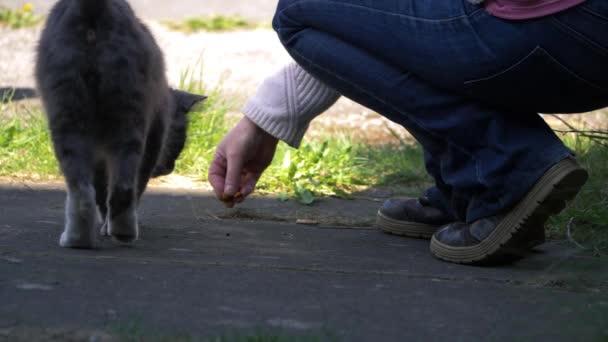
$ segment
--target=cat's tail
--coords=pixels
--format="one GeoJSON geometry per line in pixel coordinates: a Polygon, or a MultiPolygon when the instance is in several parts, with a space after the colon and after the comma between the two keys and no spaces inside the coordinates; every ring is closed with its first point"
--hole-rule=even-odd
{"type": "Polygon", "coordinates": [[[80,6],[80,11],[85,20],[92,25],[96,22],[98,18],[100,18],[103,14],[108,13],[110,4],[110,0],[77,0],[80,6]]]}

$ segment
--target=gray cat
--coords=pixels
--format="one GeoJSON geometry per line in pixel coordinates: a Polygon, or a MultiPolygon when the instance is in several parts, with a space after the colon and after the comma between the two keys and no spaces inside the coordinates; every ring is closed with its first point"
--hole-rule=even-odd
{"type": "Polygon", "coordinates": [[[148,29],[139,21],[128,3],[123,0],[59,0],[51,11],[39,43],[36,68],[38,89],[47,113],[54,149],[67,183],[66,219],[65,228],[60,240],[60,246],[72,248],[93,248],[95,243],[98,211],[104,223],[101,230],[101,235],[109,235],[119,242],[131,243],[138,238],[137,204],[150,178],[171,173],[175,162],[182,150],[186,139],[187,113],[195,103],[202,101],[205,97],[170,89],[166,79],[162,53],[148,29]]]}

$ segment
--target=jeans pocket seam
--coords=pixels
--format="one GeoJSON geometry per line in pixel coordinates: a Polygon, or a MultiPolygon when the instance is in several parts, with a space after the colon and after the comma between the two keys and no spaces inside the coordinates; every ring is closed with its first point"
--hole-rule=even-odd
{"type": "Polygon", "coordinates": [[[505,69],[489,76],[465,81],[464,84],[467,86],[477,83],[485,81],[489,81],[499,77],[515,69],[522,64],[532,56],[540,50],[545,51],[539,46],[538,46],[532,50],[532,51],[516,62],[505,69]]]}
{"type": "Polygon", "coordinates": [[[606,56],[608,56],[608,48],[602,46],[586,37],[557,18],[552,16],[552,20],[557,27],[559,29],[563,32],[584,44],[590,48],[593,49],[606,56]]]}
{"type": "Polygon", "coordinates": [[[550,53],[544,49],[540,47],[538,47],[549,59],[563,70],[568,73],[572,76],[576,78],[590,86],[599,90],[606,90],[606,89],[591,82],[586,79],[574,71],[563,64],[559,61],[550,53]]]}
{"type": "Polygon", "coordinates": [[[592,9],[587,5],[584,4],[579,7],[580,12],[581,11],[586,12],[591,15],[595,16],[604,20],[608,21],[608,17],[606,15],[602,14],[599,13],[592,9]]]}
{"type": "Polygon", "coordinates": [[[536,46],[531,52],[519,60],[515,63],[504,70],[487,77],[480,78],[466,81],[464,83],[465,86],[469,87],[481,82],[490,81],[508,73],[524,63],[531,57],[538,53],[542,53],[553,63],[565,72],[582,82],[593,88],[600,90],[608,90],[605,88],[597,85],[589,81],[560,62],[550,53],[546,50],[540,46],[536,46]]]}

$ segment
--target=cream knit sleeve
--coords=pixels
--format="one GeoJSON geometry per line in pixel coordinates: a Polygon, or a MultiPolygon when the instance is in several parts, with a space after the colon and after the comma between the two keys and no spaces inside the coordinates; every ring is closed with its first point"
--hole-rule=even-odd
{"type": "Polygon", "coordinates": [[[294,147],[299,147],[302,139],[307,130],[310,123],[313,119],[331,107],[341,95],[309,74],[294,62],[286,66],[277,73],[265,80],[258,89],[256,94],[248,100],[242,111],[247,117],[268,133],[294,147]]]}

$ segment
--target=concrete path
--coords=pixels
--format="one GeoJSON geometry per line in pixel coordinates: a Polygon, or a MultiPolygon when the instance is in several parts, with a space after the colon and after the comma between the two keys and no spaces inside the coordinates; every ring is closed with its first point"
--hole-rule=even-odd
{"type": "Polygon", "coordinates": [[[205,192],[171,192],[154,190],[145,196],[141,210],[142,238],[134,247],[119,247],[105,240],[97,251],[61,250],[56,243],[61,230],[64,195],[60,188],[46,189],[0,185],[0,340],[115,340],[135,332],[148,336],[178,336],[185,333],[203,337],[260,331],[277,331],[288,336],[312,336],[322,340],[356,341],[463,340],[595,341],[608,339],[608,260],[581,255],[563,243],[554,242],[543,246],[535,255],[510,267],[492,268],[466,267],[439,262],[428,254],[428,242],[391,236],[366,228],[378,204],[374,200],[325,201],[305,210],[324,225],[310,226],[293,224],[303,207],[266,198],[256,198],[239,211],[227,212],[205,192]],[[242,218],[237,220],[221,219],[229,216],[242,218]]]}

